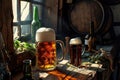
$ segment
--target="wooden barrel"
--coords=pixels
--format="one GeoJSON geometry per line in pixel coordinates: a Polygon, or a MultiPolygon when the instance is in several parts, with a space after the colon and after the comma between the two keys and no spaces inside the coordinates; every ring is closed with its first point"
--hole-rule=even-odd
{"type": "Polygon", "coordinates": [[[109,30],[111,24],[111,19],[108,14],[110,13],[110,11],[108,12],[107,10],[106,12],[104,7],[99,1],[95,0],[82,0],[78,2],[73,5],[70,10],[69,17],[69,23],[71,28],[78,33],[89,33],[90,29],[91,21],[95,22],[94,23],[94,30],[96,34],[104,34],[109,30]],[[109,21],[110,23],[109,23],[110,25],[106,25],[108,24],[109,21]],[[109,18],[108,20],[107,17],[109,17],[109,18]],[[109,20],[110,18],[110,21],[109,20]]]}
{"type": "Polygon", "coordinates": [[[113,22],[113,14],[111,8],[108,6],[104,6],[104,10],[105,16],[104,17],[104,21],[101,28],[97,33],[98,34],[102,36],[103,36],[109,31],[110,31],[111,28],[112,30],[113,22]]]}

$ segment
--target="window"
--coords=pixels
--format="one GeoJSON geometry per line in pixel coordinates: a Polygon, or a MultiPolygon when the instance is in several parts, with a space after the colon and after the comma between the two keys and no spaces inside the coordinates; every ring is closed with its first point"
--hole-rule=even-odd
{"type": "Polygon", "coordinates": [[[39,14],[39,19],[41,19],[42,10],[42,6],[39,4],[43,4],[43,1],[41,0],[12,0],[13,10],[14,19],[13,20],[13,31],[14,39],[21,39],[22,37],[23,41],[26,40],[30,40],[31,26],[32,17],[33,13],[31,12],[33,12],[33,8],[35,5],[38,6],[39,14]]]}

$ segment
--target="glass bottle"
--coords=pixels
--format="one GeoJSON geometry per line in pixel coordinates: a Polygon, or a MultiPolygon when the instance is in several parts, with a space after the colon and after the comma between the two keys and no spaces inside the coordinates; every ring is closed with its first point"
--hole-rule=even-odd
{"type": "Polygon", "coordinates": [[[31,64],[31,60],[29,59],[27,59],[23,61],[23,78],[19,79],[22,80],[34,80],[32,77],[31,64]]]}
{"type": "Polygon", "coordinates": [[[31,39],[34,44],[35,41],[35,39],[36,31],[39,27],[40,29],[41,24],[39,20],[38,9],[37,5],[36,7],[35,5],[33,8],[33,19],[31,25],[31,39]]]}
{"type": "Polygon", "coordinates": [[[8,55],[6,48],[5,50],[5,45],[2,35],[2,33],[0,33],[0,80],[12,80],[11,74],[8,64],[8,59],[7,61],[8,57],[7,55],[8,55]]]}
{"type": "Polygon", "coordinates": [[[91,21],[90,32],[90,36],[91,42],[90,40],[91,44],[91,48],[93,49],[96,49],[95,38],[95,34],[94,27],[94,23],[95,22],[91,21]]]}

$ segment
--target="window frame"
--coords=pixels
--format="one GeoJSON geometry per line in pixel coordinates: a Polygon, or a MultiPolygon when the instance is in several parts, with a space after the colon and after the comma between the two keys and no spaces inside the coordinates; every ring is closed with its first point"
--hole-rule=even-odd
{"type": "MultiPolygon", "coordinates": [[[[21,1],[29,2],[30,3],[30,12],[33,12],[33,7],[32,7],[32,4],[39,5],[39,6],[46,6],[42,3],[43,1],[42,2],[34,1],[34,0],[17,0],[17,4],[16,7],[17,7],[17,22],[15,22],[13,21],[13,28],[14,26],[18,28],[18,33],[17,34],[19,36],[20,39],[22,36],[21,36],[21,25],[30,25],[32,21],[33,18],[32,18],[33,13],[30,13],[30,20],[25,20],[23,21],[21,20],[21,1]]],[[[31,29],[31,26],[30,26],[30,29],[31,29]]],[[[31,30],[30,30],[31,31],[31,30]]],[[[31,32],[30,33],[31,33],[31,32]]],[[[13,34],[14,35],[14,34],[13,34]]],[[[27,36],[26,37],[27,37],[27,36]]]]}

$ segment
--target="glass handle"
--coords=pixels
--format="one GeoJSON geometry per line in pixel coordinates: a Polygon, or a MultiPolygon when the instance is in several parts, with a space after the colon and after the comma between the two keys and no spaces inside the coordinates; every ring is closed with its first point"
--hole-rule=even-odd
{"type": "Polygon", "coordinates": [[[58,58],[58,62],[62,61],[65,57],[65,49],[64,42],[60,40],[56,40],[56,43],[59,43],[60,46],[62,51],[62,56],[59,60],[58,58]]]}

